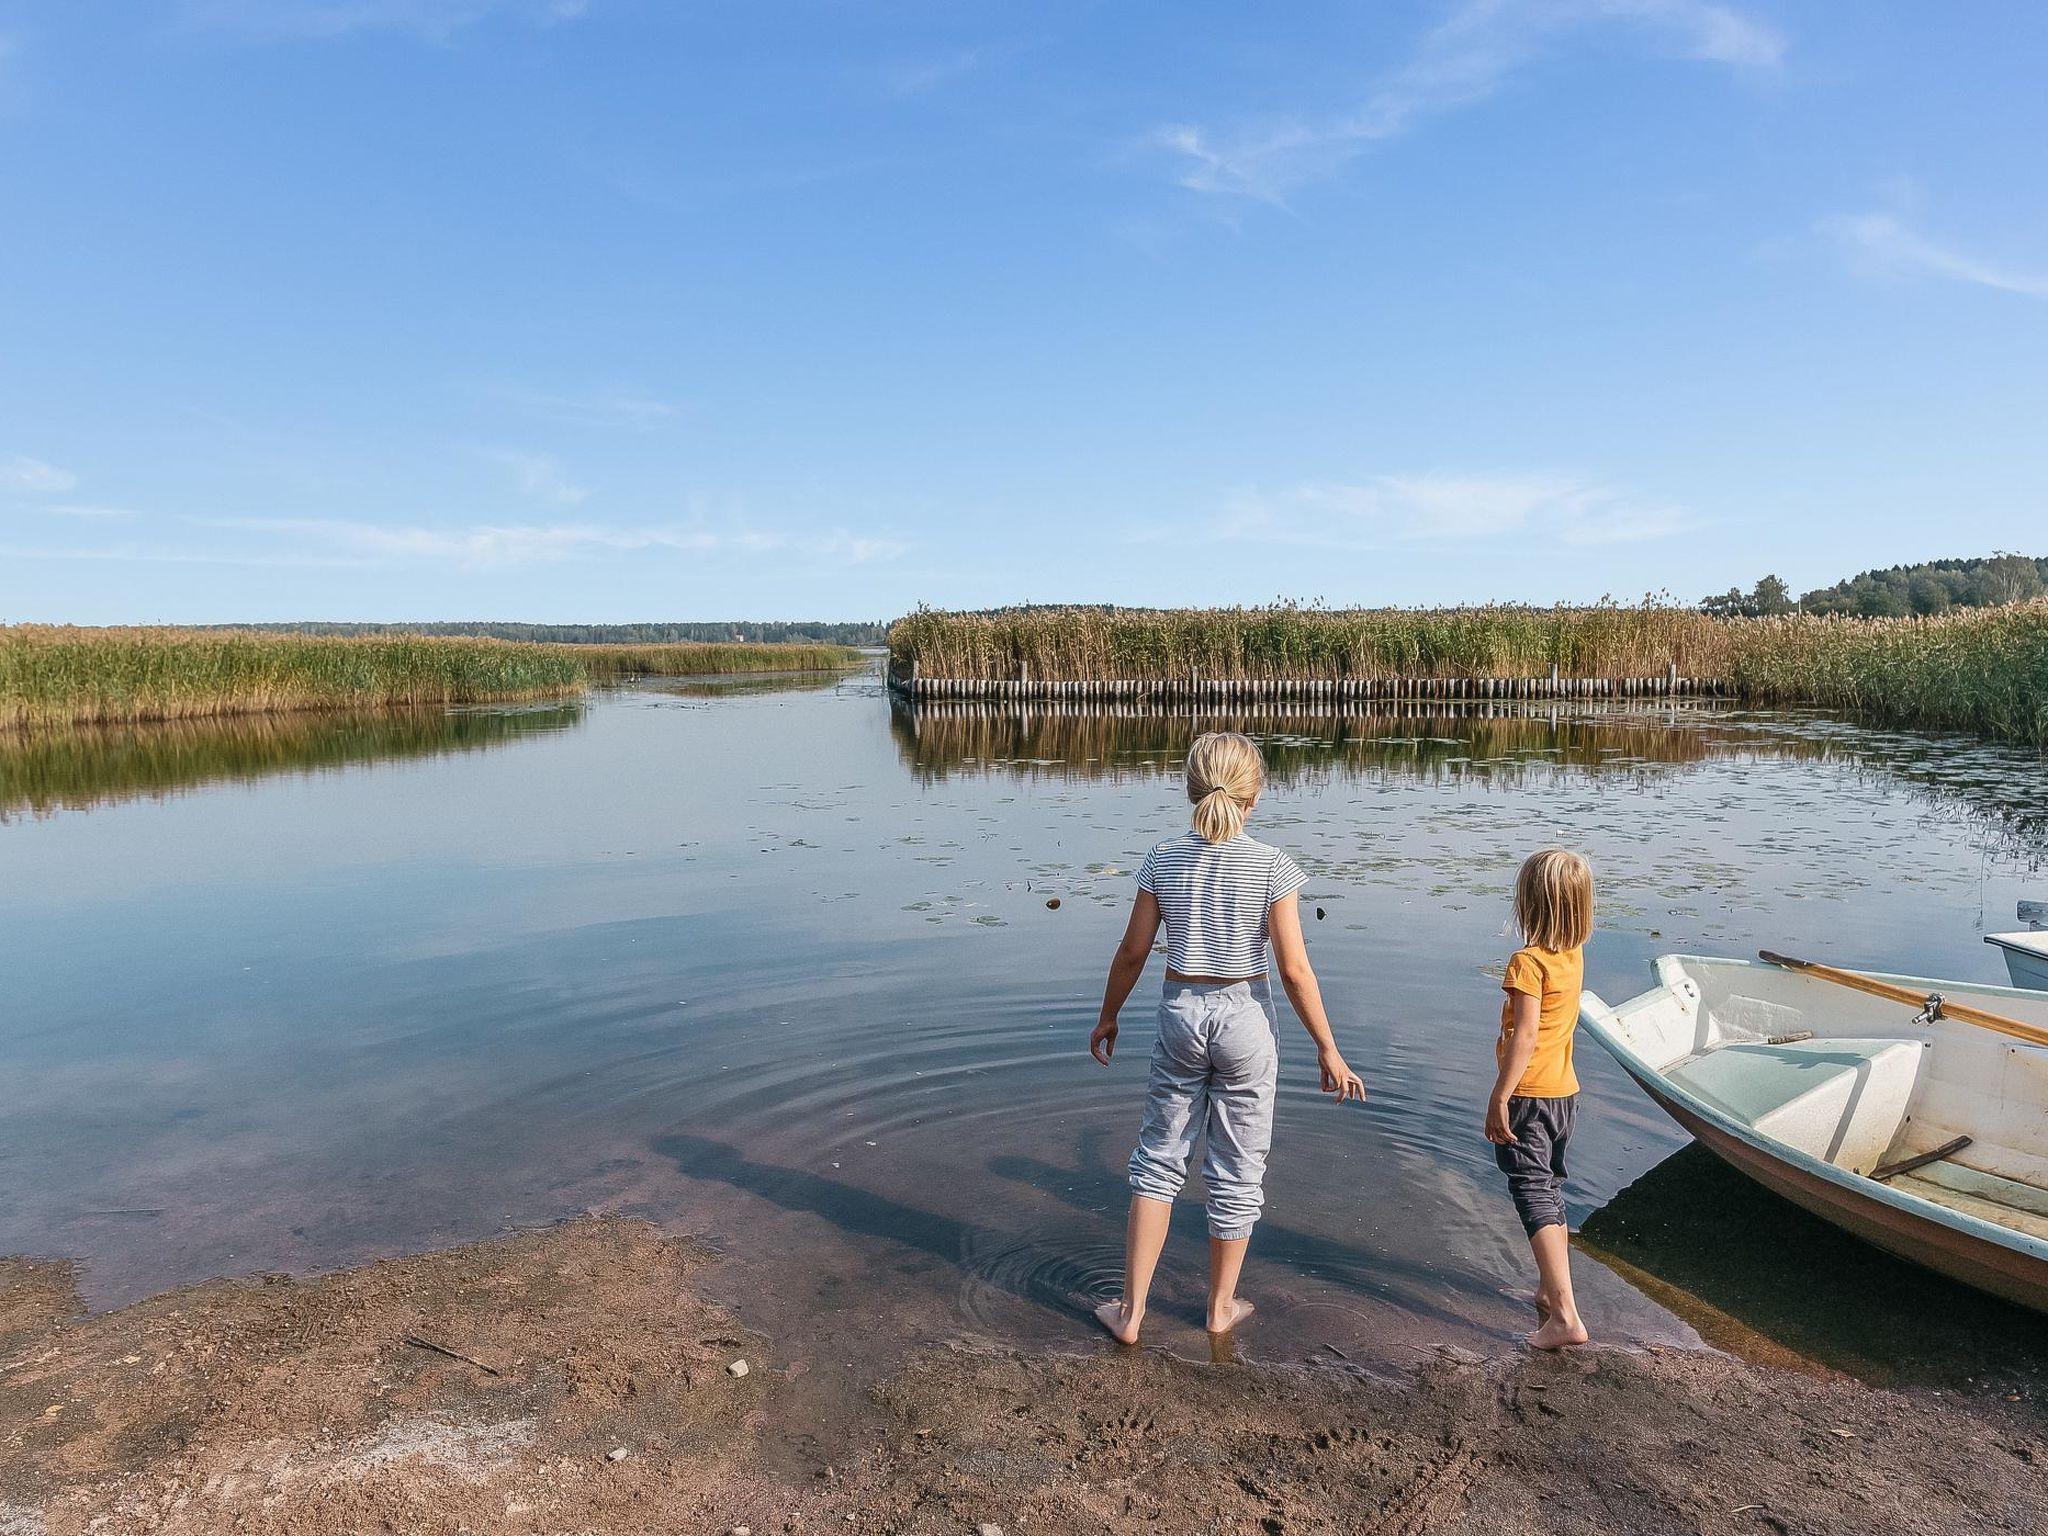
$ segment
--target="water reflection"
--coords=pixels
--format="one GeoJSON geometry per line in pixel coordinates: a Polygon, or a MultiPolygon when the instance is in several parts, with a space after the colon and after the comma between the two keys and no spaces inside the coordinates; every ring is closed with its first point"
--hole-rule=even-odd
{"type": "Polygon", "coordinates": [[[568,729],[583,718],[583,705],[575,703],[532,706],[302,713],[0,734],[0,822],[146,797],[159,800],[207,785],[337,769],[382,761],[412,759],[483,750],[532,735],[568,729]]]}
{"type": "Polygon", "coordinates": [[[1379,705],[1366,713],[1341,705],[1318,709],[1290,701],[1231,711],[1053,703],[1036,707],[892,698],[891,726],[903,763],[925,783],[969,775],[1065,781],[1158,776],[1175,770],[1193,734],[1210,730],[1240,730],[1261,741],[1272,782],[1285,786],[1396,778],[1514,791],[1528,788],[1532,777],[1589,776],[1638,781],[1707,764],[1809,763],[1904,785],[1928,810],[1968,821],[1988,851],[2039,866],[2048,856],[2048,766],[2034,753],[1962,738],[1875,731],[1814,713],[1748,711],[1704,701],[1648,701],[1599,705],[1417,702],[1379,705]]]}
{"type": "MultiPolygon", "coordinates": [[[[95,1305],[218,1273],[334,1267],[594,1208],[639,1212],[712,1238],[730,1291],[771,1334],[817,1339],[819,1313],[839,1308],[829,1359],[968,1328],[1015,1340],[1074,1341],[1115,1279],[1151,1011],[1138,999],[1114,1070],[1091,1061],[1084,1042],[1144,849],[1186,823],[1172,768],[1197,724],[1250,723],[1273,753],[1276,782],[1256,825],[1310,871],[1311,949],[1370,1103],[1339,1112],[1316,1092],[1313,1056],[1289,1025],[1267,1217],[1245,1278],[1261,1309],[1243,1347],[1265,1358],[1417,1359],[1440,1343],[1506,1349],[1526,1326],[1527,1251],[1480,1132],[1506,942],[1506,882],[1529,847],[1569,838],[1601,868],[1604,906],[1587,973],[1604,996],[1627,996],[1657,952],[1777,949],[1936,975],[1997,975],[1981,919],[2034,892],[1981,851],[1992,785],[2025,786],[2021,757],[1813,719],[1683,708],[1237,716],[892,711],[873,677],[647,682],[596,691],[585,707],[77,734],[34,774],[10,760],[10,796],[37,807],[179,793],[178,813],[20,817],[1,829],[0,1250],[81,1257],[95,1305]],[[430,753],[405,771],[297,772],[430,753]],[[517,752],[464,751],[538,732],[517,752]]],[[[1581,1219],[1678,1147],[1682,1135],[1605,1059],[1589,1062],[1569,1203],[1581,1219]]],[[[1193,1209],[1184,1213],[1158,1275],[1162,1339],[1199,1353],[1207,1254],[1193,1209]]],[[[1587,1264],[1583,1298],[1604,1339],[1680,1341],[1693,1329],[1610,1268],[1587,1264]]]]}
{"type": "Polygon", "coordinates": [[[848,681],[848,675],[840,672],[772,672],[723,674],[699,677],[635,677],[630,684],[631,692],[694,699],[723,699],[775,694],[819,693],[833,691],[848,681]]]}
{"type": "Polygon", "coordinates": [[[1579,1247],[1688,1321],[1708,1342],[1746,1357],[1780,1365],[1818,1364],[1879,1382],[1980,1390],[1988,1386],[2038,1395],[2048,1384],[2048,1318],[1988,1296],[1889,1256],[1768,1192],[1694,1143],[1656,1165],[1583,1222],[1579,1247]]]}

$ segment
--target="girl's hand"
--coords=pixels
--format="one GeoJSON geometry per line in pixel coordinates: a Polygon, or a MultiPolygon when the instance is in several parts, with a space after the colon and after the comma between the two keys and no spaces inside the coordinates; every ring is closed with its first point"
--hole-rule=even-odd
{"type": "Polygon", "coordinates": [[[1490,1098],[1485,1119],[1485,1135],[1489,1141],[1499,1145],[1513,1145],[1518,1142],[1511,1129],[1509,1117],[1509,1101],[1507,1097],[1496,1096],[1490,1098]]]}
{"type": "Polygon", "coordinates": [[[1322,1091],[1334,1094],[1340,1104],[1348,1100],[1363,1101],[1367,1094],[1361,1079],[1351,1070],[1337,1051],[1332,1049],[1319,1053],[1319,1066],[1322,1091]]]}
{"type": "Polygon", "coordinates": [[[1105,1019],[1098,1023],[1090,1037],[1090,1053],[1100,1064],[1110,1066],[1118,1033],[1118,1025],[1116,1019],[1105,1019]]]}

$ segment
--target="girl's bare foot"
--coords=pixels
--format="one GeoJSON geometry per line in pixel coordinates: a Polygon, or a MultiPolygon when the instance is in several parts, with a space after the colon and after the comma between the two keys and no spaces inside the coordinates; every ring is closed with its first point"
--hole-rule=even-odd
{"type": "Polygon", "coordinates": [[[1577,1317],[1566,1318],[1554,1315],[1547,1317],[1540,1327],[1527,1337],[1527,1341],[1534,1349],[1555,1350],[1587,1343],[1589,1339],[1588,1331],[1577,1317]]]}
{"type": "Polygon", "coordinates": [[[1240,1297],[1233,1299],[1224,1310],[1211,1310],[1207,1324],[1208,1331],[1212,1334],[1227,1334],[1256,1311],[1253,1303],[1240,1297]]]}
{"type": "Polygon", "coordinates": [[[1099,1305],[1095,1310],[1095,1316],[1103,1328],[1121,1343],[1131,1345],[1138,1342],[1142,1313],[1132,1316],[1121,1301],[1110,1301],[1099,1305]]]}

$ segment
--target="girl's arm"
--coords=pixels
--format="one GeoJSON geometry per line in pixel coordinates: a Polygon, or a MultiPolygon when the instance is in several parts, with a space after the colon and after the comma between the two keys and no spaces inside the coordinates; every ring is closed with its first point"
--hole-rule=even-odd
{"type": "Polygon", "coordinates": [[[1518,991],[1510,994],[1512,1031],[1507,1050],[1502,1057],[1486,1114],[1485,1129],[1488,1140],[1503,1145],[1513,1145],[1516,1141],[1509,1124],[1509,1101],[1536,1049],[1540,1025],[1540,999],[1534,995],[1518,991]]]}
{"type": "Polygon", "coordinates": [[[1151,891],[1141,889],[1137,894],[1125,933],[1111,962],[1099,1021],[1091,1035],[1090,1052],[1104,1066],[1110,1065],[1118,1031],[1117,1015],[1147,965],[1162,918],[1157,900],[1151,891]]]}
{"type": "Polygon", "coordinates": [[[1300,924],[1297,895],[1290,894],[1271,904],[1268,926],[1277,968],[1291,1004],[1318,1048],[1322,1091],[1335,1094],[1338,1102],[1366,1097],[1363,1081],[1348,1068],[1337,1047],[1322,1004],[1319,985],[1309,961],[1300,924]]]}

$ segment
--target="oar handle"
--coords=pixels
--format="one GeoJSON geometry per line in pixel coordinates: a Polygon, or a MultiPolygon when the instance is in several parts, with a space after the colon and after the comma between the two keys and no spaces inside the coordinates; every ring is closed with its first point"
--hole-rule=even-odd
{"type": "Polygon", "coordinates": [[[1939,993],[1924,993],[1861,974],[1760,949],[1759,957],[1768,963],[1905,1005],[1918,1007],[1923,1011],[1916,1024],[1945,1018],[1982,1027],[2039,1046],[2048,1045],[2048,1030],[1981,1009],[1945,1001],[1939,993]]]}

